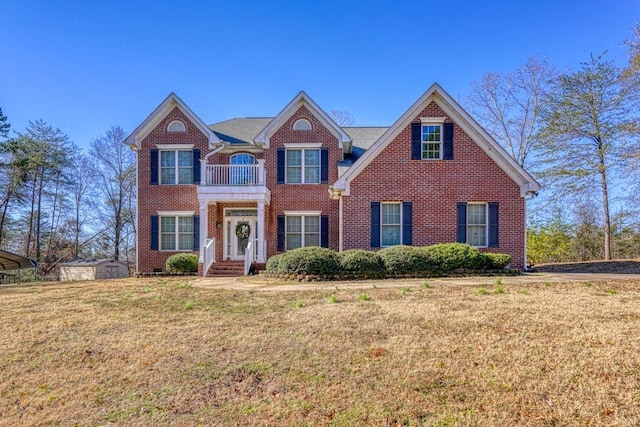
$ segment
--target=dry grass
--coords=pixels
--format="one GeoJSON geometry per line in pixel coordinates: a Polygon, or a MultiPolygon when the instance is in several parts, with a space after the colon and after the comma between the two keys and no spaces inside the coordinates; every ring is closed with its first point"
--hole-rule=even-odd
{"type": "Polygon", "coordinates": [[[356,425],[525,425],[529,426],[580,425],[640,425],[640,281],[616,282],[510,285],[508,279],[475,287],[459,285],[377,289],[359,290],[319,290],[311,283],[308,291],[288,292],[225,291],[194,287],[184,278],[12,286],[0,288],[0,376],[0,425],[356,425]]]}

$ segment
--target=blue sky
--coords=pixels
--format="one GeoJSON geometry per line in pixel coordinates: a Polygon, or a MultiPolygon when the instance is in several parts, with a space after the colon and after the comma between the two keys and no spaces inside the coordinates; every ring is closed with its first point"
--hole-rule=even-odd
{"type": "Polygon", "coordinates": [[[301,90],[305,90],[324,110],[347,110],[356,118],[356,125],[390,125],[436,80],[456,99],[467,94],[473,81],[490,71],[509,72],[533,55],[542,55],[560,69],[572,68],[607,49],[609,57],[622,65],[628,57],[622,41],[630,36],[632,26],[640,20],[639,0],[437,1],[236,1],[58,1],[0,0],[0,106],[14,129],[22,131],[30,120],[42,119],[66,133],[76,143],[83,147],[113,124],[131,131],[173,90],[207,123],[248,116],[274,116],[301,90]]]}

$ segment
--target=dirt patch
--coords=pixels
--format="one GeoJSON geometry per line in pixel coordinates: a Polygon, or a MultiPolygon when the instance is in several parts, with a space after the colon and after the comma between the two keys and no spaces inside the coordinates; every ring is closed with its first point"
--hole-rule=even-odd
{"type": "Polygon", "coordinates": [[[561,273],[591,273],[614,274],[640,274],[640,260],[637,259],[633,260],[596,261],[583,262],[544,264],[535,267],[534,270],[538,272],[561,273]]]}

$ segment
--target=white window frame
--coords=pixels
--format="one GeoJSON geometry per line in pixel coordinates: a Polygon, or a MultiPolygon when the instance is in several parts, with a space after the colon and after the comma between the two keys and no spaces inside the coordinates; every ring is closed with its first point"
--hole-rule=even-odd
{"type": "Polygon", "coordinates": [[[466,210],[467,208],[466,217],[467,218],[466,225],[466,241],[468,244],[478,248],[488,248],[489,232],[489,211],[487,202],[467,202],[466,210]],[[470,210],[470,206],[477,206],[482,204],[485,208],[485,213],[484,224],[474,224],[470,223],[470,217],[471,219],[470,210]],[[484,235],[483,237],[484,241],[484,245],[474,245],[471,243],[470,232],[470,227],[478,227],[480,226],[484,226],[484,235]]]}
{"type": "Polygon", "coordinates": [[[420,140],[420,159],[430,161],[439,160],[443,160],[443,132],[444,128],[443,125],[446,118],[444,117],[421,117],[420,140]],[[423,141],[424,128],[431,126],[438,126],[440,129],[440,141],[423,141]],[[425,144],[437,144],[439,153],[439,157],[424,157],[426,151],[424,147],[425,144]]]}
{"type": "Polygon", "coordinates": [[[381,202],[380,205],[380,247],[390,247],[403,244],[403,237],[402,233],[403,227],[403,213],[402,202],[381,202]],[[388,224],[384,223],[383,208],[386,205],[395,205],[399,206],[399,224],[388,224]],[[390,245],[385,245],[383,242],[383,230],[385,226],[389,227],[394,226],[399,228],[399,243],[390,245]]]}
{"type": "Polygon", "coordinates": [[[292,127],[292,130],[299,131],[310,131],[313,129],[310,121],[306,119],[302,118],[295,121],[292,127]]]}
{"type": "Polygon", "coordinates": [[[301,231],[294,234],[301,235],[301,247],[307,247],[305,240],[307,235],[317,235],[318,239],[318,244],[313,246],[321,247],[322,230],[321,211],[285,211],[285,251],[292,250],[297,248],[289,248],[289,235],[295,233],[289,233],[288,228],[289,222],[289,218],[293,217],[300,218],[301,226],[301,231]],[[318,220],[318,232],[306,232],[305,227],[305,217],[316,217],[318,220]]]}
{"type": "Polygon", "coordinates": [[[285,183],[290,184],[303,184],[312,185],[321,183],[322,165],[322,153],[321,148],[322,144],[320,143],[292,144],[288,143],[284,144],[285,148],[285,183]],[[305,179],[306,173],[305,152],[309,150],[317,151],[318,155],[318,166],[317,164],[318,171],[317,182],[306,182],[305,179]],[[288,155],[289,151],[301,151],[301,165],[291,166],[301,169],[301,182],[290,182],[288,172],[289,168],[288,161],[288,155]]]}
{"type": "Polygon", "coordinates": [[[186,132],[186,127],[184,123],[182,121],[178,120],[172,120],[167,126],[167,132],[170,133],[182,133],[186,132]]]}
{"type": "Polygon", "coordinates": [[[166,211],[164,212],[158,212],[159,222],[158,226],[159,250],[165,252],[193,252],[193,235],[194,231],[193,226],[193,212],[171,211],[166,211]],[[183,235],[187,233],[180,233],[180,218],[188,218],[191,222],[191,230],[189,234],[191,237],[191,246],[187,249],[179,249],[180,235],[183,235]],[[163,232],[163,218],[172,218],[174,221],[174,232],[163,232]],[[163,235],[169,235],[174,234],[173,243],[173,249],[163,248],[163,235]]]}
{"type": "Polygon", "coordinates": [[[182,146],[178,148],[166,148],[166,145],[165,148],[160,148],[158,157],[159,165],[159,185],[189,185],[193,184],[193,171],[194,167],[193,162],[193,149],[182,146]],[[180,174],[179,176],[180,169],[186,169],[186,166],[179,167],[179,152],[190,152],[191,165],[189,167],[191,170],[191,178],[190,182],[184,183],[180,183],[179,180],[180,174]],[[174,152],[174,163],[173,167],[174,171],[174,178],[173,182],[163,182],[163,169],[169,169],[172,167],[162,167],[162,153],[174,152]]]}

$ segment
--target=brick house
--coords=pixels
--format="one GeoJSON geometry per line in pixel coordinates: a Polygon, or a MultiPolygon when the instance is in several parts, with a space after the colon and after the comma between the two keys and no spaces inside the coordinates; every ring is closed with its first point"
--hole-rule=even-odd
{"type": "Polygon", "coordinates": [[[183,250],[200,255],[200,274],[224,271],[246,259],[262,265],[271,255],[301,246],[322,246],[340,250],[356,248],[373,249],[400,244],[420,246],[446,242],[465,242],[488,251],[510,253],[514,268],[525,267],[525,230],[526,200],[541,188],[534,178],[515,162],[499,144],[438,85],[434,84],[390,127],[339,127],[305,92],[301,92],[273,118],[240,118],[208,126],[179,98],[172,92],[125,141],[137,152],[137,272],[163,271],[167,257],[183,250]]]}

